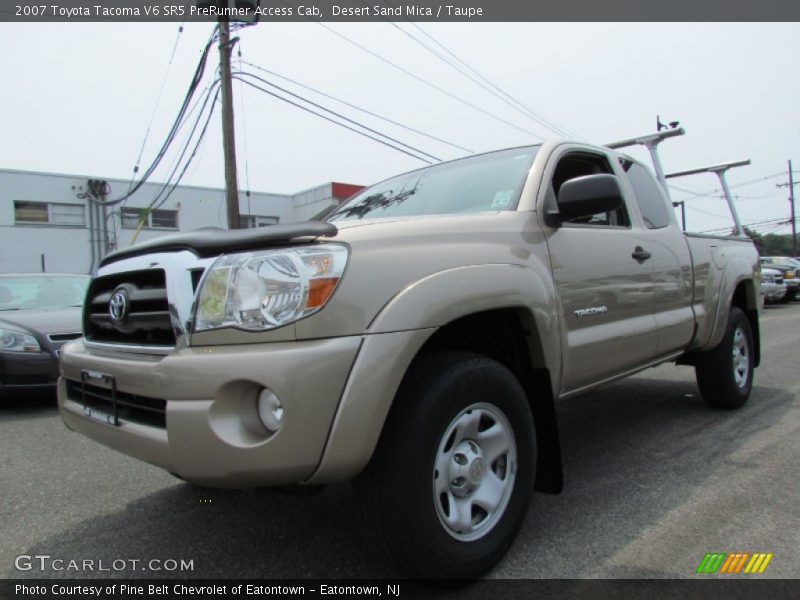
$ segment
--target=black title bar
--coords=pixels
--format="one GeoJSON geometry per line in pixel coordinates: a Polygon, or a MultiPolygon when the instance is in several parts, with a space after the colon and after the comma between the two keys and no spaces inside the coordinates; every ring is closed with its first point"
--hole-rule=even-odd
{"type": "MultiPolygon", "coordinates": [[[[411,21],[426,22],[544,22],[564,21],[583,22],[637,22],[646,21],[669,22],[753,22],[800,21],[800,1],[766,0],[733,2],[729,0],[672,0],[665,2],[650,0],[447,0],[415,0],[403,2],[395,0],[251,0],[252,8],[241,8],[247,3],[219,0],[4,0],[0,9],[0,22],[194,22],[215,21],[222,17],[232,21],[299,22],[310,20],[333,22],[411,21]]],[[[669,35],[666,31],[662,43],[668,43],[669,35]]]]}

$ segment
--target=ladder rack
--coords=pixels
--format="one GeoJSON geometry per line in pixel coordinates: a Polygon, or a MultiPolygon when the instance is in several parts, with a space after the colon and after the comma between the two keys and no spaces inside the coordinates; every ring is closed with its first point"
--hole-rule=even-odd
{"type": "MultiPolygon", "coordinates": [[[[665,174],[662,166],[657,147],[663,140],[684,135],[686,131],[681,127],[674,127],[653,133],[606,144],[607,147],[615,150],[637,145],[644,145],[649,151],[657,178],[666,193],[667,199],[671,200],[671,194],[666,179],[681,177],[703,173],[715,173],[718,178],[735,225],[735,235],[744,236],[745,234],[728,185],[725,175],[728,169],[749,165],[751,161],[749,159],[734,161],[683,171],[665,174]]],[[[686,230],[686,222],[684,206],[685,201],[671,203],[676,207],[681,207],[683,229],[686,230]]]]}
{"type": "MultiPolygon", "coordinates": [[[[730,191],[725,175],[729,169],[744,166],[752,164],[749,158],[743,160],[733,161],[694,169],[671,173],[664,177],[668,179],[704,173],[713,173],[717,175],[727,203],[735,224],[735,235],[742,236],[746,235],[741,223],[738,213],[733,201],[733,197],[730,191]]],[[[685,217],[684,219],[684,230],[685,228],[685,217]]]]}
{"type": "Polygon", "coordinates": [[[685,130],[681,127],[676,127],[645,135],[627,139],[605,145],[612,149],[619,149],[636,145],[644,145],[649,151],[658,180],[660,181],[669,199],[670,195],[662,165],[658,154],[657,147],[660,142],[666,139],[678,136],[685,135],[685,130]]]}

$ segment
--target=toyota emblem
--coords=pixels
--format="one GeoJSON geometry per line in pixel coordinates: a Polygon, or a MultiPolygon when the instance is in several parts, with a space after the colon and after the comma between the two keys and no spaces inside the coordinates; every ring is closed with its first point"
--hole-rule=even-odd
{"type": "Polygon", "coordinates": [[[117,289],[112,295],[108,307],[109,314],[112,320],[116,324],[120,324],[124,322],[128,315],[128,301],[127,294],[124,289],[117,289]]]}

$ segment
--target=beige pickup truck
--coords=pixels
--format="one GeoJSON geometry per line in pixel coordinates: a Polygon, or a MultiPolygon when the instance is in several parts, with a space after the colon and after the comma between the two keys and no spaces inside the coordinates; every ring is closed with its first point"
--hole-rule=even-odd
{"type": "Polygon", "coordinates": [[[167,236],[108,255],[92,280],[85,303],[84,337],[63,347],[58,399],[67,427],[198,485],[232,488],[323,484],[356,480],[368,529],[408,574],[420,577],[473,577],[491,568],[507,551],[530,504],[533,489],[557,494],[563,483],[555,402],[664,362],[694,365],[701,394],[711,407],[737,408],[747,401],[759,359],[759,261],[748,238],[688,235],[678,225],[664,187],[644,165],[607,147],[568,142],[551,142],[472,156],[400,175],[360,192],[321,222],[277,225],[255,230],[208,230],[167,236]]]}

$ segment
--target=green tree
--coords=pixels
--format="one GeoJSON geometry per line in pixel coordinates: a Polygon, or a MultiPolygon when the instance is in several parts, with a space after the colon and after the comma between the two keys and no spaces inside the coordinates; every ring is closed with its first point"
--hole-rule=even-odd
{"type": "Polygon", "coordinates": [[[758,251],[761,256],[792,256],[792,241],[790,235],[768,234],[761,234],[744,226],[745,234],[752,239],[758,251]]]}

